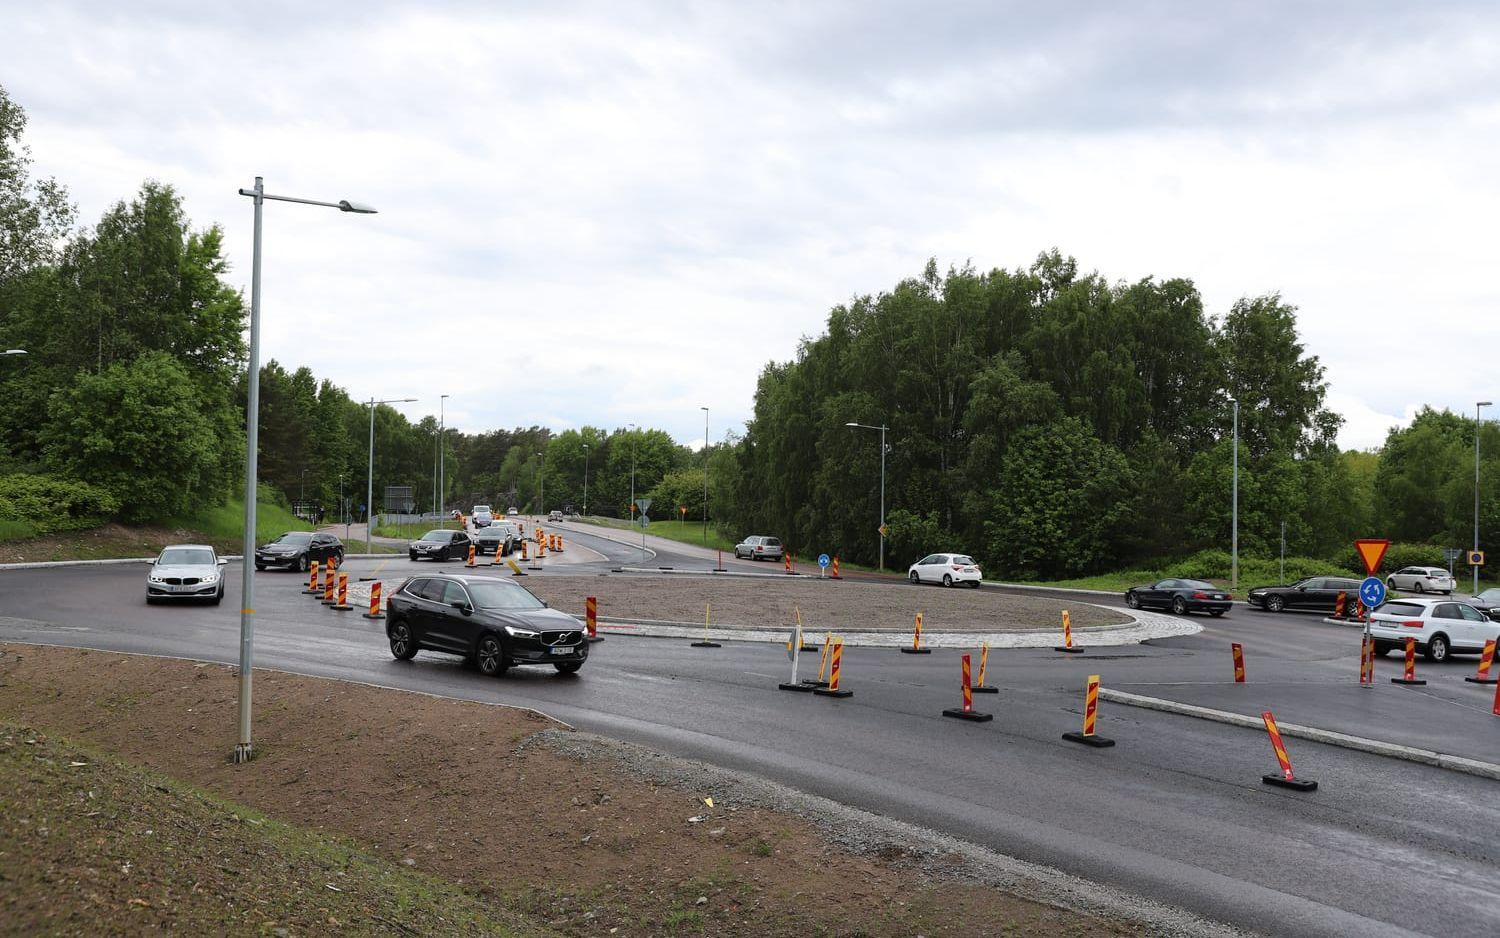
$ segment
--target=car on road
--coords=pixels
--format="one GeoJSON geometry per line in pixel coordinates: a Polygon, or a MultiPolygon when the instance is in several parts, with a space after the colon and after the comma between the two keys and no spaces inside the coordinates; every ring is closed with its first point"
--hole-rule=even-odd
{"type": "Polygon", "coordinates": [[[1500,588],[1489,588],[1466,600],[1471,605],[1483,612],[1491,618],[1500,620],[1500,588]]]}
{"type": "Polygon", "coordinates": [[[1232,594],[1210,583],[1198,580],[1178,578],[1167,578],[1150,585],[1131,588],[1125,592],[1125,603],[1132,609],[1164,608],[1181,615],[1197,611],[1207,612],[1214,617],[1221,616],[1232,607],[1232,594]]]}
{"type": "Polygon", "coordinates": [[[561,674],[576,674],[587,660],[589,647],[581,625],[576,618],[550,608],[518,583],[492,577],[438,574],[411,578],[387,600],[387,635],[393,657],[408,661],[422,649],[461,656],[488,676],[502,676],[511,666],[528,665],[551,666],[561,674]]]}
{"type": "Polygon", "coordinates": [[[491,524],[494,520],[493,513],[489,505],[474,505],[470,517],[474,527],[479,528],[485,527],[491,524]]]}
{"type": "Polygon", "coordinates": [[[967,555],[952,553],[938,553],[926,556],[910,566],[908,572],[908,578],[912,584],[931,583],[940,583],[949,587],[961,582],[971,588],[979,588],[982,578],[981,571],[975,561],[967,555]]]}
{"type": "Polygon", "coordinates": [[[563,511],[555,509],[549,512],[548,521],[552,523],[561,523],[564,519],[563,511]]]}
{"type": "Polygon", "coordinates": [[[486,556],[493,556],[498,548],[501,552],[501,556],[508,556],[513,550],[518,542],[514,532],[514,526],[507,522],[497,522],[480,531],[474,538],[477,553],[486,556]]]}
{"type": "Polygon", "coordinates": [[[1447,594],[1451,594],[1457,585],[1455,579],[1446,569],[1439,567],[1409,566],[1401,569],[1389,575],[1386,582],[1388,589],[1422,593],[1433,592],[1447,594]]]}
{"type": "Polygon", "coordinates": [[[750,536],[735,546],[735,557],[753,560],[782,560],[784,548],[778,538],[766,536],[750,536]]]}
{"type": "Polygon", "coordinates": [[[1376,655],[1383,655],[1393,649],[1403,648],[1408,637],[1416,638],[1416,648],[1430,661],[1443,662],[1453,653],[1479,654],[1487,641],[1500,638],[1500,624],[1467,602],[1454,599],[1404,597],[1388,601],[1377,608],[1370,616],[1369,631],[1374,641],[1376,655]]]}
{"type": "Polygon", "coordinates": [[[1246,597],[1246,604],[1272,612],[1280,612],[1288,610],[1325,612],[1330,613],[1336,610],[1339,593],[1345,594],[1345,610],[1352,611],[1359,600],[1360,581],[1346,577],[1319,576],[1303,578],[1289,585],[1257,587],[1250,590],[1246,597]]]}
{"type": "Polygon", "coordinates": [[[217,558],[214,547],[206,545],[181,544],[166,546],[152,563],[147,582],[146,603],[151,604],[170,599],[205,599],[218,606],[224,595],[223,577],[220,568],[229,562],[217,558]]]}
{"type": "Polygon", "coordinates": [[[507,510],[506,515],[513,517],[519,515],[519,512],[516,506],[512,505],[507,510]]]}
{"type": "Polygon", "coordinates": [[[409,543],[408,550],[410,560],[427,559],[437,561],[446,561],[454,559],[467,559],[468,550],[473,540],[467,532],[448,529],[435,529],[427,532],[419,539],[409,543]]]}
{"type": "Polygon", "coordinates": [[[337,536],[318,532],[292,531],[258,548],[255,553],[255,566],[258,571],[276,567],[307,572],[312,561],[327,563],[332,557],[341,566],[346,552],[344,546],[337,536]]]}

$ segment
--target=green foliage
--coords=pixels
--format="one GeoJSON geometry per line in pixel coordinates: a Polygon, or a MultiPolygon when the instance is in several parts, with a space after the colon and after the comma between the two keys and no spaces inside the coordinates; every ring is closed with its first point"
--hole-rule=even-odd
{"type": "Polygon", "coordinates": [[[100,488],[80,481],[43,474],[14,474],[0,477],[0,522],[9,523],[11,538],[98,526],[118,511],[118,503],[109,493],[100,488]]]}
{"type": "MultiPolygon", "coordinates": [[[[216,543],[234,543],[243,539],[245,506],[242,500],[233,499],[220,504],[194,510],[171,521],[174,526],[202,533],[216,543]]],[[[257,543],[266,543],[289,531],[310,529],[310,525],[293,515],[269,487],[263,484],[258,487],[256,521],[257,543]]]]}

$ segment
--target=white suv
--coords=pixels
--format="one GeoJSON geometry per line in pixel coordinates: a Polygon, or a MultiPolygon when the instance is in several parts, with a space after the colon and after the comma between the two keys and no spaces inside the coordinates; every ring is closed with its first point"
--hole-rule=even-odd
{"type": "Polygon", "coordinates": [[[1408,637],[1415,638],[1418,649],[1432,662],[1445,661],[1451,653],[1480,653],[1487,641],[1500,638],[1500,624],[1466,602],[1444,599],[1405,598],[1385,602],[1370,615],[1370,632],[1375,641],[1376,655],[1382,655],[1393,649],[1403,648],[1408,637]]]}
{"type": "Polygon", "coordinates": [[[1386,583],[1389,589],[1410,591],[1418,593],[1431,592],[1450,594],[1456,587],[1455,579],[1447,570],[1437,567],[1408,566],[1403,568],[1388,576],[1386,583]]]}

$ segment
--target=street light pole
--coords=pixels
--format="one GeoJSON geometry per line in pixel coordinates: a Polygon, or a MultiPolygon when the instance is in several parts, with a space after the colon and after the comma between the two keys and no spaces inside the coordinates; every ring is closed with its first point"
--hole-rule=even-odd
{"type": "Polygon", "coordinates": [[[373,207],[345,200],[326,202],[266,194],[262,177],[256,176],[253,188],[238,190],[239,194],[253,198],[253,251],[251,285],[251,313],[247,384],[247,444],[244,530],[242,554],[242,588],[239,667],[239,731],[233,761],[241,764],[252,757],[251,725],[254,612],[254,561],[257,505],[259,374],[263,207],[266,200],[282,201],[336,208],[345,213],[375,214],[373,207]]]}
{"type": "MultiPolygon", "coordinates": [[[[1474,530],[1473,551],[1477,552],[1480,548],[1479,529],[1479,497],[1480,475],[1480,439],[1481,419],[1480,412],[1483,407],[1491,406],[1492,402],[1484,401],[1476,403],[1475,450],[1474,520],[1474,530]]],[[[1478,586],[1479,566],[1471,564],[1471,568],[1473,572],[1473,595],[1478,595],[1478,586]]]]}
{"type": "Polygon", "coordinates": [[[875,426],[862,424],[854,422],[848,422],[845,426],[850,427],[878,430],[880,434],[880,450],[881,470],[880,493],[879,526],[879,570],[884,572],[884,546],[886,537],[885,502],[886,467],[886,456],[888,449],[886,442],[886,434],[889,428],[885,425],[875,426]]]}
{"type": "Polygon", "coordinates": [[[441,519],[444,513],[446,499],[445,470],[446,441],[444,411],[444,403],[449,394],[442,394],[440,398],[439,451],[439,498],[438,511],[441,519]]]}
{"type": "Polygon", "coordinates": [[[366,553],[372,552],[373,519],[373,466],[375,413],[377,406],[385,404],[413,402],[417,399],[394,399],[377,401],[372,397],[367,405],[370,409],[369,440],[367,475],[367,502],[365,508],[367,532],[367,540],[366,553]]]}
{"type": "Polygon", "coordinates": [[[588,478],[590,447],[587,443],[582,444],[585,454],[585,470],[583,486],[583,505],[582,512],[583,516],[587,517],[587,504],[588,478]]]}
{"type": "Polygon", "coordinates": [[[1233,439],[1232,450],[1233,468],[1232,491],[1232,533],[1231,566],[1231,590],[1237,589],[1238,571],[1238,485],[1239,463],[1238,456],[1239,438],[1238,423],[1239,403],[1237,399],[1231,399],[1233,406],[1233,439]]]}
{"type": "Polygon", "coordinates": [[[708,406],[702,406],[705,416],[704,459],[704,497],[703,520],[703,543],[707,547],[708,508],[709,496],[709,410],[708,406]]]}
{"type": "Polygon", "coordinates": [[[539,515],[545,516],[545,454],[544,450],[536,454],[541,460],[541,464],[539,478],[539,515]]]}

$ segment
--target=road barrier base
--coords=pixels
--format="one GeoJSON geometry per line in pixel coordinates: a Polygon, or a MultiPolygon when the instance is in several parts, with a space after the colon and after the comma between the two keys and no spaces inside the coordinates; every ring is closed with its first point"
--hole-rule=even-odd
{"type": "Polygon", "coordinates": [[[604,636],[600,635],[596,635],[587,637],[587,641],[592,644],[597,643],[604,641],[604,636]]]}
{"type": "Polygon", "coordinates": [[[828,686],[828,682],[823,680],[807,679],[803,679],[801,683],[809,687],[816,688],[828,686]]]}
{"type": "Polygon", "coordinates": [[[1500,682],[1500,678],[1495,677],[1481,678],[1471,676],[1463,678],[1466,682],[1484,685],[1494,685],[1500,682]]]}
{"type": "Polygon", "coordinates": [[[1078,646],[1054,646],[1054,651],[1075,654],[1082,653],[1086,650],[1082,646],[1078,646]]]}
{"type": "Polygon", "coordinates": [[[329,606],[329,608],[338,611],[350,611],[355,608],[352,604],[342,603],[336,603],[329,606]]]}
{"type": "Polygon", "coordinates": [[[319,589],[304,589],[299,592],[305,595],[321,595],[323,591],[320,587],[319,589]]]}
{"type": "Polygon", "coordinates": [[[1291,790],[1307,792],[1316,790],[1319,786],[1316,781],[1297,779],[1288,779],[1279,774],[1266,774],[1261,778],[1264,784],[1291,789],[1291,790]]]}
{"type": "Polygon", "coordinates": [[[1089,735],[1078,732],[1068,732],[1061,735],[1063,739],[1095,748],[1106,748],[1115,746],[1115,741],[1095,734],[1089,735]]]}
{"type": "Polygon", "coordinates": [[[817,695],[838,698],[847,698],[853,695],[853,691],[845,689],[833,690],[825,686],[822,686],[814,688],[813,693],[817,695]]]}
{"type": "Polygon", "coordinates": [[[966,711],[961,708],[949,708],[942,711],[943,716],[975,722],[987,722],[993,720],[993,715],[988,713],[983,713],[971,710],[966,711]]]}
{"type": "Polygon", "coordinates": [[[1410,679],[1393,677],[1389,679],[1393,684],[1414,686],[1427,685],[1426,679],[1410,679]]]}
{"type": "Polygon", "coordinates": [[[815,689],[813,685],[802,683],[781,683],[777,686],[780,690],[787,691],[812,693],[815,689]]]}
{"type": "Polygon", "coordinates": [[[998,687],[987,685],[971,687],[971,692],[974,693],[999,694],[998,687]]]}
{"type": "Polygon", "coordinates": [[[691,647],[704,648],[719,648],[723,646],[719,643],[710,641],[698,641],[691,643],[691,647]]]}
{"type": "Polygon", "coordinates": [[[378,613],[372,614],[367,612],[362,614],[362,617],[368,619],[373,619],[377,620],[386,618],[384,613],[378,613]]]}
{"type": "Polygon", "coordinates": [[[906,654],[921,654],[919,655],[931,654],[931,649],[927,648],[915,648],[905,647],[900,649],[901,653],[906,654]]]}

